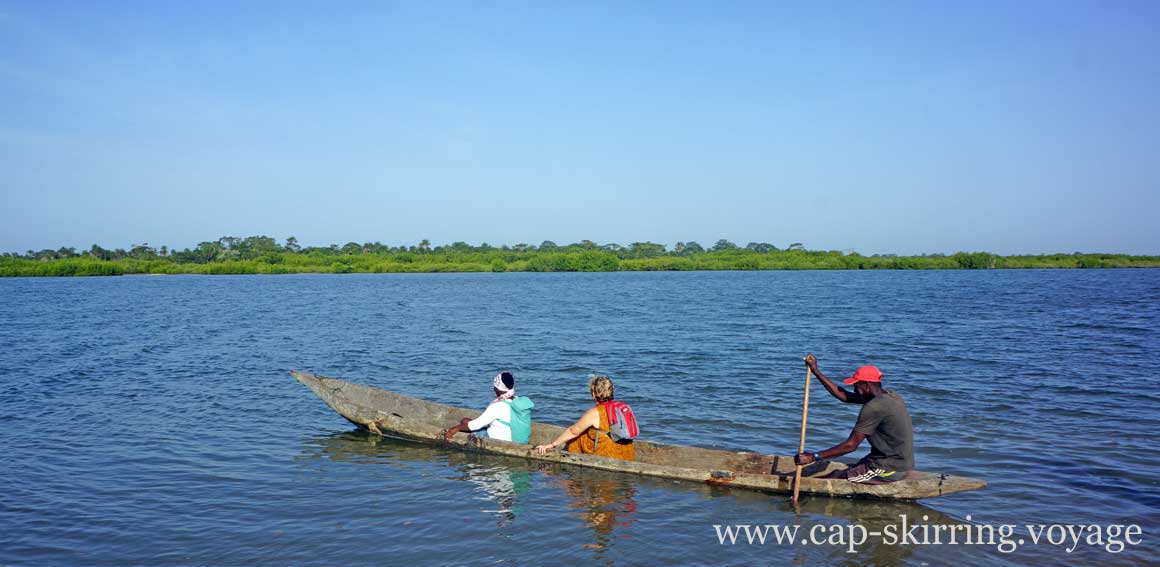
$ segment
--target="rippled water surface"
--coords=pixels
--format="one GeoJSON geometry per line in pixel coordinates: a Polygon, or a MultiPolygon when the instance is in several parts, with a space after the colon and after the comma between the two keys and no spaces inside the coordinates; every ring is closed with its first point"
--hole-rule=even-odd
{"type": "MultiPolygon", "coordinates": [[[[1076,271],[338,275],[0,279],[0,564],[27,565],[542,563],[594,561],[598,564],[912,564],[1155,563],[1160,522],[1160,464],[1154,438],[1160,427],[1160,270],[1076,271]],[[987,479],[988,489],[911,504],[806,498],[799,513],[779,496],[454,452],[360,434],[287,374],[300,368],[458,406],[485,407],[491,376],[500,366],[514,370],[521,393],[536,399],[536,419],[566,425],[585,408],[588,373],[607,372],[640,418],[645,437],[667,442],[785,454],[797,448],[805,352],[815,352],[831,377],[847,375],[860,364],[877,364],[907,402],[915,424],[918,468],[987,479]],[[870,542],[851,554],[837,546],[718,545],[714,524],[886,525],[902,514],[944,523],[1001,523],[1140,524],[1145,542],[1113,556],[1097,546],[1026,545],[1009,554],[990,546],[893,546],[870,542]]],[[[816,386],[811,397],[809,448],[822,449],[845,439],[858,408],[840,404],[816,386]]]]}

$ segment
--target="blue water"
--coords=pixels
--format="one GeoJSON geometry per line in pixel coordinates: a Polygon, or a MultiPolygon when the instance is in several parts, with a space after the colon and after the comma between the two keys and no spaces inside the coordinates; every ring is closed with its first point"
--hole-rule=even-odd
{"type": "MultiPolygon", "coordinates": [[[[1035,564],[1044,562],[1146,564],[1157,561],[1160,462],[1153,438],[1160,429],[1160,270],[1063,271],[815,272],[201,276],[0,280],[0,565],[222,565],[596,562],[609,565],[674,563],[1035,564]],[[806,498],[799,513],[783,497],[443,450],[360,434],[287,374],[302,369],[459,406],[483,408],[489,400],[490,378],[501,366],[515,371],[519,391],[536,399],[536,419],[566,425],[586,408],[588,373],[607,372],[638,415],[645,437],[660,441],[788,455],[796,449],[806,352],[817,353],[822,371],[839,378],[862,364],[876,364],[907,402],[915,424],[918,468],[988,479],[987,489],[909,504],[806,498]],[[986,545],[863,545],[853,555],[836,546],[718,545],[714,524],[880,525],[901,514],[930,516],[930,522],[1113,524],[1140,524],[1144,542],[1113,555],[1098,546],[1026,545],[1009,554],[986,545]]],[[[808,446],[815,451],[845,440],[858,410],[812,390],[808,446]]]]}

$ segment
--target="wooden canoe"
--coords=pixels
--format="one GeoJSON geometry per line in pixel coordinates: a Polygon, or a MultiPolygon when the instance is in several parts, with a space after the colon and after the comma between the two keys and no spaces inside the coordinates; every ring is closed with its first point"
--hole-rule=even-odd
{"type": "MultiPolygon", "coordinates": [[[[656,477],[694,481],[775,493],[791,493],[795,468],[792,456],[772,456],[750,452],[736,452],[634,440],[636,461],[626,461],[559,450],[540,456],[533,449],[534,445],[550,443],[562,431],[562,427],[534,422],[529,444],[520,444],[458,433],[449,443],[442,437],[447,427],[462,418],[478,415],[478,411],[451,407],[367,386],[293,370],[291,375],[322,399],[331,408],[350,422],[375,434],[399,437],[429,444],[456,447],[466,450],[493,453],[656,477]]],[[[801,492],[816,495],[903,500],[916,500],[983,488],[987,482],[978,479],[934,473],[914,471],[904,480],[886,484],[870,485],[835,479],[813,478],[847,466],[828,460],[819,466],[806,467],[800,488],[801,492]]]]}

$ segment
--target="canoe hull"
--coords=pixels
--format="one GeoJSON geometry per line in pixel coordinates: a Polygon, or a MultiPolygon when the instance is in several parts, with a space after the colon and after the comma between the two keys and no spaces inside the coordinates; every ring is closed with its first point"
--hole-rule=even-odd
{"type": "MultiPolygon", "coordinates": [[[[575,465],[604,470],[723,485],[774,493],[791,493],[794,468],[792,456],[773,456],[750,452],[735,452],[641,441],[634,441],[636,461],[627,461],[555,450],[541,457],[533,449],[534,445],[550,443],[564,428],[534,422],[529,444],[519,444],[459,433],[449,442],[443,436],[446,427],[464,418],[478,415],[476,411],[443,405],[367,386],[293,370],[292,376],[312,391],[337,413],[355,425],[380,435],[387,434],[424,443],[575,465]]],[[[805,493],[830,496],[914,500],[984,488],[985,480],[915,471],[905,480],[887,484],[869,485],[834,479],[803,477],[800,490],[805,493]]],[[[806,475],[822,475],[846,465],[828,461],[820,467],[806,467],[806,475]]]]}

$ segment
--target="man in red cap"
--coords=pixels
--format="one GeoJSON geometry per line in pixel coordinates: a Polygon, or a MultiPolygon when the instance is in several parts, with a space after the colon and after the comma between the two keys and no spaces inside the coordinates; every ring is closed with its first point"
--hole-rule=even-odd
{"type": "Polygon", "coordinates": [[[862,408],[853,430],[847,439],[840,444],[822,451],[801,453],[795,456],[795,463],[804,465],[844,455],[856,450],[863,440],[869,438],[871,449],[869,454],[853,466],[830,474],[822,478],[839,478],[861,483],[874,484],[902,480],[914,467],[912,423],[904,402],[896,393],[884,389],[881,384],[882,372],[875,366],[863,366],[857,369],[851,378],[844,380],[845,385],[853,385],[855,390],[851,392],[835,384],[819,371],[816,357],[810,354],[805,357],[806,365],[831,395],[843,402],[861,404],[862,408]]]}

